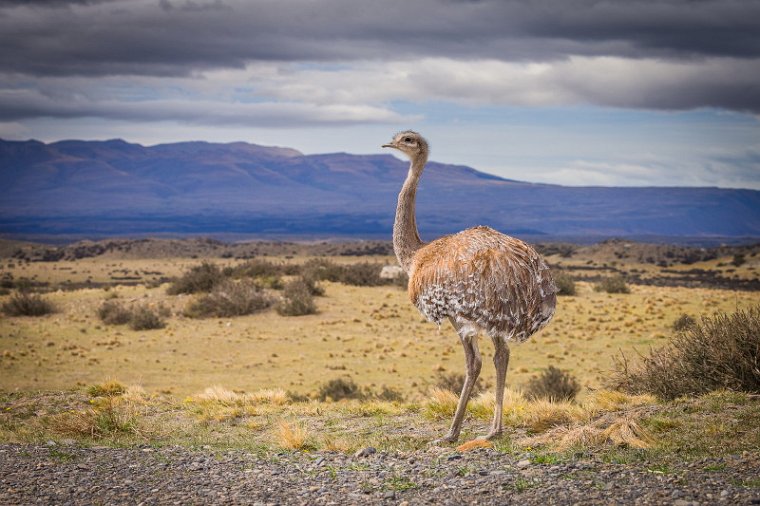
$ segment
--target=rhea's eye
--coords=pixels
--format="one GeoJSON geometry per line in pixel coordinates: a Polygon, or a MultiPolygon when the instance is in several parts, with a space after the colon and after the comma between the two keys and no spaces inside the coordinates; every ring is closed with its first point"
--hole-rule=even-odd
{"type": "Polygon", "coordinates": [[[405,139],[404,137],[404,142],[409,143],[413,142],[411,137],[406,137],[405,139]]]}

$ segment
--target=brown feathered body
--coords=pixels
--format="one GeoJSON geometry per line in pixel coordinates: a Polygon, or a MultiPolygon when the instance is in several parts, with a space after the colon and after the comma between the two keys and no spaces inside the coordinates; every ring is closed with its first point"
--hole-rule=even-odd
{"type": "Polygon", "coordinates": [[[471,333],[484,332],[491,336],[521,342],[548,323],[554,314],[556,303],[556,288],[549,269],[542,257],[528,244],[484,226],[477,226],[452,235],[445,236],[423,246],[415,252],[409,270],[409,295],[412,302],[429,321],[440,323],[448,317],[464,328],[471,327],[471,333]]]}

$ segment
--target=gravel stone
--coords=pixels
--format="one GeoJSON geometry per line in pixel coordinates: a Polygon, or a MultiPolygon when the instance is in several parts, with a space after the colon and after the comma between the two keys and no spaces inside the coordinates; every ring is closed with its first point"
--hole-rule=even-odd
{"type": "Polygon", "coordinates": [[[359,458],[367,457],[367,456],[375,454],[378,451],[373,447],[366,447],[355,452],[354,457],[359,458]]]}

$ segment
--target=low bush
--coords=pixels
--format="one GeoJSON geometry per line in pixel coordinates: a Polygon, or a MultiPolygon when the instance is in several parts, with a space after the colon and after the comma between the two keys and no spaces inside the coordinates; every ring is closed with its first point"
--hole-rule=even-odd
{"type": "Polygon", "coordinates": [[[393,285],[397,286],[402,289],[407,290],[409,282],[409,275],[405,272],[403,272],[391,280],[393,285]]]}
{"type": "Polygon", "coordinates": [[[211,293],[201,296],[191,303],[185,311],[186,316],[197,318],[216,317],[228,317],[248,315],[269,308],[273,302],[270,296],[256,283],[250,280],[243,280],[239,281],[227,280],[215,288],[211,293]]]}
{"type": "Polygon", "coordinates": [[[686,330],[697,323],[696,320],[687,314],[683,313],[678,319],[676,319],[672,325],[672,328],[676,331],[682,331],[686,330]]]}
{"type": "Polygon", "coordinates": [[[345,378],[340,378],[332,379],[320,386],[316,397],[323,402],[328,399],[335,401],[346,399],[357,399],[361,400],[366,398],[366,393],[349,377],[345,378]]]}
{"type": "Polygon", "coordinates": [[[278,278],[285,273],[283,266],[275,264],[269,261],[261,259],[253,259],[237,266],[228,268],[224,270],[224,274],[231,277],[238,278],[248,277],[251,278],[278,278]]]}
{"type": "Polygon", "coordinates": [[[330,260],[323,258],[316,258],[309,260],[302,265],[300,269],[300,273],[304,278],[308,278],[317,281],[326,281],[339,282],[341,278],[343,270],[342,266],[335,263],[330,260]]]}
{"type": "Polygon", "coordinates": [[[622,276],[613,276],[604,278],[594,286],[595,291],[613,294],[617,293],[624,294],[630,293],[630,289],[622,276]]]}
{"type": "Polygon", "coordinates": [[[101,304],[97,311],[100,319],[105,323],[111,325],[127,324],[132,318],[132,312],[120,303],[113,300],[107,300],[101,304]]]}
{"type": "Polygon", "coordinates": [[[339,281],[345,284],[355,286],[378,286],[386,284],[388,281],[380,277],[380,273],[382,269],[382,265],[375,263],[362,262],[343,266],[339,281]]]}
{"type": "Polygon", "coordinates": [[[650,352],[649,356],[641,356],[638,364],[631,366],[625,355],[617,361],[615,374],[609,386],[634,394],[651,393],[663,399],[672,399],[685,395],[700,395],[713,390],[724,389],[760,393],[760,305],[746,311],[738,311],[731,314],[719,313],[711,317],[702,317],[701,321],[676,334],[668,345],[650,352]]]}
{"type": "Polygon", "coordinates": [[[530,380],[525,389],[525,396],[529,399],[543,399],[557,402],[574,400],[581,388],[577,380],[569,373],[553,366],[550,366],[537,377],[530,380]]]}
{"type": "MultiPolygon", "coordinates": [[[[465,374],[457,373],[453,373],[439,372],[436,377],[435,389],[446,390],[458,395],[461,393],[465,379],[465,374]]],[[[474,397],[481,391],[483,387],[481,379],[479,377],[478,379],[473,387],[472,394],[470,394],[474,397]]]]}
{"type": "Polygon", "coordinates": [[[299,278],[288,283],[284,288],[282,298],[276,308],[277,312],[281,315],[286,316],[299,316],[317,313],[317,308],[312,294],[307,283],[303,279],[299,278]]]}
{"type": "Polygon", "coordinates": [[[557,288],[557,295],[574,296],[576,295],[576,288],[574,279],[564,271],[554,271],[553,274],[554,281],[557,288]]]}
{"type": "Polygon", "coordinates": [[[55,306],[38,294],[23,291],[16,293],[7,301],[2,304],[2,311],[9,316],[41,316],[56,312],[55,306]]]}
{"type": "Polygon", "coordinates": [[[403,402],[404,398],[403,394],[398,390],[384,385],[378,394],[374,395],[380,400],[392,402],[403,402]]]}
{"type": "Polygon", "coordinates": [[[130,328],[137,331],[144,330],[150,330],[164,328],[166,325],[163,314],[164,312],[163,308],[154,309],[146,305],[141,305],[132,309],[131,316],[129,323],[130,328]]]}
{"type": "Polygon", "coordinates": [[[224,275],[218,266],[209,262],[204,262],[201,264],[193,267],[178,278],[174,280],[167,290],[167,293],[171,295],[209,292],[219,283],[224,279],[224,275]]]}
{"type": "Polygon", "coordinates": [[[317,278],[311,273],[306,273],[302,274],[301,279],[306,286],[310,294],[314,296],[320,296],[324,295],[325,291],[323,287],[319,282],[317,278]]]}
{"type": "Polygon", "coordinates": [[[280,290],[284,288],[284,284],[280,276],[265,276],[256,278],[256,283],[263,288],[266,288],[274,290],[280,290]]]}

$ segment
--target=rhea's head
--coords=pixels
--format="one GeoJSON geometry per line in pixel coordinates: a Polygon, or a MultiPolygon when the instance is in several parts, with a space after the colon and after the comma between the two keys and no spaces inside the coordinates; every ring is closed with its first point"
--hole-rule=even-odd
{"type": "Polygon", "coordinates": [[[404,153],[412,159],[417,159],[420,157],[427,159],[429,148],[427,142],[419,133],[409,130],[396,134],[391,142],[382,146],[396,149],[404,153]]]}

